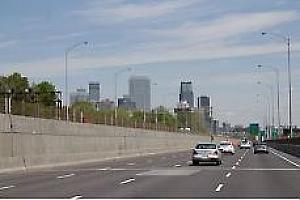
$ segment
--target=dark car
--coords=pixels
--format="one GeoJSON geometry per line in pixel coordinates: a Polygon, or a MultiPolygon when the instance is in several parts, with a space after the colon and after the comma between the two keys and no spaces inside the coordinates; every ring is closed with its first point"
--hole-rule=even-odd
{"type": "Polygon", "coordinates": [[[267,144],[265,143],[257,143],[253,148],[253,152],[254,154],[259,153],[269,153],[267,146],[267,144]]]}

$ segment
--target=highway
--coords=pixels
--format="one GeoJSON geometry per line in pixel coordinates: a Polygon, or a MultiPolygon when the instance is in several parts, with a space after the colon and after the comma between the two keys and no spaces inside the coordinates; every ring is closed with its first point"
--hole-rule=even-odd
{"type": "Polygon", "coordinates": [[[142,157],[126,158],[74,166],[62,167],[32,171],[0,174],[0,198],[71,198],[75,199],[94,198],[283,198],[300,198],[300,159],[271,149],[269,154],[253,154],[252,150],[244,150],[237,149],[236,155],[223,155],[223,162],[221,166],[216,166],[205,164],[198,166],[192,166],[190,159],[190,151],[159,154],[153,154],[142,157]]]}

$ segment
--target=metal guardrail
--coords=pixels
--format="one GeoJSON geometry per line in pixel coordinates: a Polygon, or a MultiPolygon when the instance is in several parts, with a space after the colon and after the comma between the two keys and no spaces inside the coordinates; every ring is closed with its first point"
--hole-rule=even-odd
{"type": "Polygon", "coordinates": [[[287,139],[271,140],[267,141],[268,146],[269,146],[280,151],[290,154],[294,156],[300,157],[300,137],[297,138],[287,139]]]}

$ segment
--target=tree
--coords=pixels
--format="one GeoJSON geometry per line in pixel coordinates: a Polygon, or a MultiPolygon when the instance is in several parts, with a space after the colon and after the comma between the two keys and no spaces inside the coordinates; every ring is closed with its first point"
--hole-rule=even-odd
{"type": "Polygon", "coordinates": [[[54,106],[56,101],[57,95],[55,92],[55,85],[47,81],[43,81],[40,83],[36,85],[34,83],[32,87],[33,89],[33,93],[36,93],[38,97],[38,101],[45,105],[46,106],[54,106]]]}
{"type": "Polygon", "coordinates": [[[19,73],[14,73],[6,77],[5,76],[1,76],[0,79],[0,91],[1,93],[5,93],[9,91],[9,89],[12,93],[13,94],[12,97],[14,100],[23,100],[25,97],[26,96],[21,94],[25,94],[25,90],[28,89],[29,89],[29,85],[28,78],[23,76],[19,73]]]}

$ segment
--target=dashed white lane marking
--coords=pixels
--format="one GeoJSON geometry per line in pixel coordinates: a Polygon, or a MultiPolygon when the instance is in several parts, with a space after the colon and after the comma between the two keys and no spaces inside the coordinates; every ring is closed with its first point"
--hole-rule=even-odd
{"type": "Polygon", "coordinates": [[[5,186],[0,188],[0,192],[1,191],[8,189],[16,187],[13,185],[9,185],[11,186],[5,186]]]}
{"type": "Polygon", "coordinates": [[[177,164],[173,167],[181,167],[181,165],[179,164],[177,164]]]}
{"type": "Polygon", "coordinates": [[[281,155],[271,150],[270,149],[271,153],[274,153],[272,154],[276,155],[286,161],[297,167],[300,167],[300,165],[299,165],[296,163],[281,155]]]}
{"type": "Polygon", "coordinates": [[[236,166],[233,166],[232,169],[236,169],[236,166]]]}
{"type": "Polygon", "coordinates": [[[155,155],[157,153],[149,153],[149,155],[155,155]]]}
{"type": "Polygon", "coordinates": [[[223,184],[219,184],[215,191],[218,192],[219,192],[224,185],[223,184]]]}
{"type": "Polygon", "coordinates": [[[65,174],[67,175],[57,176],[57,179],[62,179],[71,177],[75,175],[76,174],[65,174]]]}
{"type": "Polygon", "coordinates": [[[230,172],[226,174],[227,179],[228,178],[232,175],[231,174],[230,172]]]}
{"type": "Polygon", "coordinates": [[[239,162],[236,162],[236,166],[240,165],[239,164],[239,162]]]}
{"type": "Polygon", "coordinates": [[[136,164],[137,163],[129,163],[126,165],[131,166],[132,166],[136,164]]]}
{"type": "Polygon", "coordinates": [[[73,197],[70,199],[75,200],[79,199],[83,196],[78,195],[73,197]]]}
{"type": "Polygon", "coordinates": [[[106,171],[112,169],[109,167],[105,168],[101,168],[97,169],[99,171],[106,171]]]}
{"type": "Polygon", "coordinates": [[[120,184],[125,184],[135,181],[135,180],[136,179],[132,178],[121,182],[120,184]]]}
{"type": "Polygon", "coordinates": [[[243,159],[239,159],[238,162],[241,162],[242,160],[243,159]]]}

